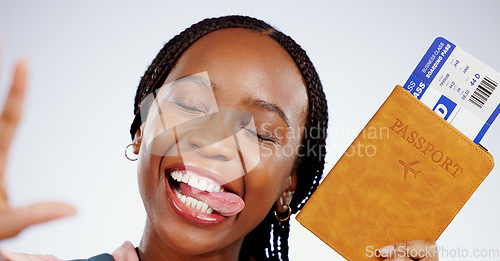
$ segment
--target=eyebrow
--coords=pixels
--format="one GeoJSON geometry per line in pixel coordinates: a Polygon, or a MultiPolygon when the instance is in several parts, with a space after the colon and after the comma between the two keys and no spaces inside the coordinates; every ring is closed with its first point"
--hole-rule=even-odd
{"type": "Polygon", "coordinates": [[[216,84],[211,82],[207,79],[206,78],[195,75],[189,75],[180,78],[174,81],[173,84],[174,85],[179,82],[185,81],[189,81],[193,82],[198,85],[204,87],[208,88],[214,91],[215,93],[218,89],[218,88],[216,84]]]}
{"type": "MultiPolygon", "coordinates": [[[[244,103],[249,104],[254,107],[276,113],[286,124],[289,129],[290,126],[289,119],[281,108],[277,105],[261,99],[253,99],[249,98],[244,101],[244,103]]],[[[190,81],[195,83],[203,87],[210,88],[215,92],[217,92],[218,88],[216,84],[203,77],[200,77],[196,75],[189,75],[180,78],[173,83],[184,81],[190,81]]]]}
{"type": "Polygon", "coordinates": [[[276,113],[286,124],[288,128],[290,127],[289,120],[288,118],[281,108],[277,105],[261,99],[248,99],[244,102],[249,104],[252,106],[262,109],[272,112],[276,113]]]}

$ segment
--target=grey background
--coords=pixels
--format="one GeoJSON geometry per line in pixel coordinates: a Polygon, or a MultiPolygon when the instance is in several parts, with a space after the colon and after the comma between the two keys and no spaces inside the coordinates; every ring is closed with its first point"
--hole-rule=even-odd
{"type": "MultiPolygon", "coordinates": [[[[500,72],[500,1],[255,1],[243,3],[228,1],[140,1],[10,1],[0,0],[0,28],[3,40],[0,98],[4,100],[15,60],[21,56],[29,59],[30,79],[24,117],[11,152],[7,173],[12,206],[19,206],[43,200],[61,200],[75,205],[80,212],[77,216],[29,228],[13,239],[0,241],[0,247],[15,251],[34,253],[50,253],[64,259],[88,257],[99,253],[112,251],[126,239],[138,245],[146,216],[137,189],[135,164],[126,160],[123,154],[125,146],[130,143],[129,126],[132,120],[132,106],[136,87],[142,74],[164,43],[190,25],[204,18],[229,14],[245,14],[263,19],[294,38],[308,53],[319,73],[327,94],[331,119],[328,143],[327,170],[329,170],[396,85],[404,83],[433,40],[438,36],[443,36],[496,70],[500,72]]],[[[500,249],[499,224],[500,170],[497,166],[441,236],[437,244],[448,249],[466,249],[470,254],[476,249],[500,249]]],[[[343,260],[331,249],[293,220],[290,244],[291,260],[304,260],[309,257],[325,260],[343,260]]],[[[500,155],[500,124],[496,121],[482,142],[497,159],[500,155]]],[[[450,258],[440,260],[500,260],[500,258],[450,258]]]]}

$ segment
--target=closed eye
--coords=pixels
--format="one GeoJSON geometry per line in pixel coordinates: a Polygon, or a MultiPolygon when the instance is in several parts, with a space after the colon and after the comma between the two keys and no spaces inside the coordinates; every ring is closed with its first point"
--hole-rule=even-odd
{"type": "Polygon", "coordinates": [[[181,110],[188,113],[197,114],[206,114],[207,110],[203,105],[191,100],[187,99],[182,99],[178,98],[173,101],[173,102],[176,107],[181,110]]]}
{"type": "Polygon", "coordinates": [[[255,140],[255,139],[259,141],[260,142],[270,142],[274,143],[276,142],[273,136],[261,133],[259,133],[251,129],[247,128],[243,128],[243,129],[248,136],[255,140]]]}

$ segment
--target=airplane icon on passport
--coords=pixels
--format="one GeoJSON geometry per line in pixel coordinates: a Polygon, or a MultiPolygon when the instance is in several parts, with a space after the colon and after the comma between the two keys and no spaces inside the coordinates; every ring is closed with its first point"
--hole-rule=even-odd
{"type": "Polygon", "coordinates": [[[414,178],[416,179],[418,173],[420,173],[420,171],[416,171],[416,170],[412,168],[415,165],[419,163],[419,161],[412,162],[407,164],[401,160],[399,160],[399,162],[404,168],[404,180],[406,180],[408,172],[410,172],[414,174],[414,178]]]}

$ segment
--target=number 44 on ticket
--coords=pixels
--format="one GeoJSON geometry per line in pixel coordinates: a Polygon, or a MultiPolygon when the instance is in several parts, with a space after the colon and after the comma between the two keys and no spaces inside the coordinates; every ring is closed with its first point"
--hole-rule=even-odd
{"type": "Polygon", "coordinates": [[[442,37],[438,37],[432,44],[403,87],[416,97],[477,144],[478,144],[500,112],[500,91],[496,90],[500,81],[500,74],[460,48],[442,37]]]}

